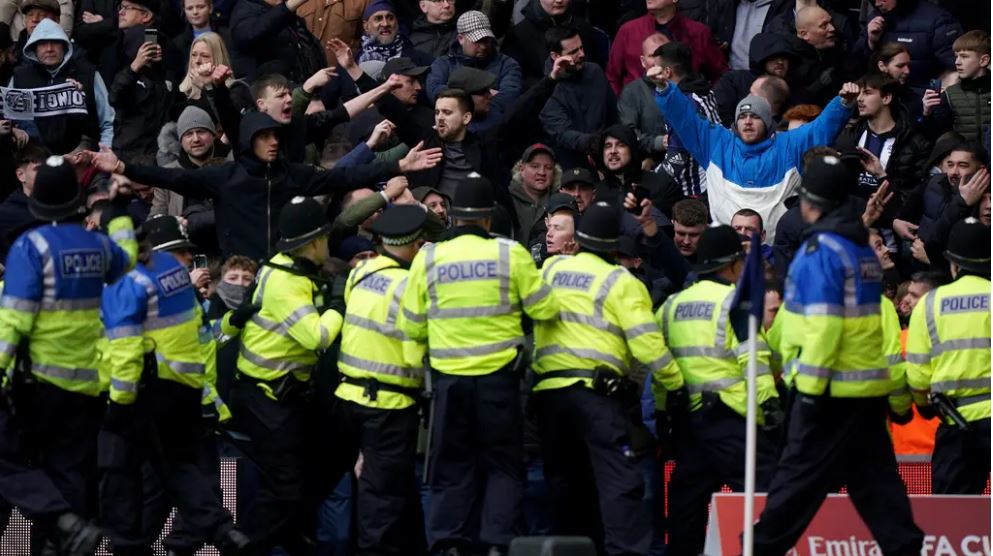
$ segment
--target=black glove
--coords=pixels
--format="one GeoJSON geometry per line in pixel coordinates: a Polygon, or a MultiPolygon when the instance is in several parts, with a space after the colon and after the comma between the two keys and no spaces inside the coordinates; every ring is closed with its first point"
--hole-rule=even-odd
{"type": "Polygon", "coordinates": [[[779,398],[770,398],[760,405],[763,412],[764,420],[763,430],[770,431],[778,430],[783,424],[785,419],[779,398]]]}
{"type": "Polygon", "coordinates": [[[930,420],[935,418],[939,415],[936,407],[930,404],[926,405],[919,405],[918,403],[917,407],[918,413],[925,419],[930,420]]]}
{"type": "Polygon", "coordinates": [[[892,422],[898,425],[905,425],[913,420],[913,410],[908,410],[902,414],[894,412],[892,409],[888,408],[888,412],[889,418],[892,422]]]}
{"type": "Polygon", "coordinates": [[[677,390],[667,392],[666,405],[666,412],[672,415],[681,415],[686,414],[689,410],[689,394],[685,385],[677,390]]]}
{"type": "Polygon", "coordinates": [[[240,329],[244,327],[253,316],[260,311],[262,305],[251,303],[251,296],[246,296],[245,300],[235,309],[232,311],[228,322],[233,326],[240,329]]]}
{"type": "Polygon", "coordinates": [[[134,428],[137,421],[137,413],[135,404],[120,404],[110,400],[103,421],[103,429],[122,435],[122,436],[134,428]]]}

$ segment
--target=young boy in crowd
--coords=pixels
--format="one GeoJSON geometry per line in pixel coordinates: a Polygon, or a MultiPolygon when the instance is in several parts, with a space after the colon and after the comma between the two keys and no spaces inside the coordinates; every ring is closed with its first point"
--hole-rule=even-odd
{"type": "Polygon", "coordinates": [[[923,100],[925,116],[929,115],[934,107],[940,103],[947,104],[949,113],[942,114],[938,109],[933,112],[935,116],[943,125],[939,126],[944,130],[950,121],[952,129],[969,140],[975,140],[984,145],[989,153],[990,107],[991,92],[990,75],[990,36],[986,31],[974,30],[961,35],[954,43],[955,67],[960,81],[944,89],[944,95],[940,95],[934,90],[925,91],[923,100]]]}

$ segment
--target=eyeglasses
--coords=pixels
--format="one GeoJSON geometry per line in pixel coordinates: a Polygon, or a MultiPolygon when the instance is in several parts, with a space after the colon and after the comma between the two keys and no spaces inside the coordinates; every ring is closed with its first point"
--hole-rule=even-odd
{"type": "Polygon", "coordinates": [[[134,11],[145,13],[149,13],[149,10],[141,7],[130,5],[121,4],[118,9],[119,12],[134,11]]]}

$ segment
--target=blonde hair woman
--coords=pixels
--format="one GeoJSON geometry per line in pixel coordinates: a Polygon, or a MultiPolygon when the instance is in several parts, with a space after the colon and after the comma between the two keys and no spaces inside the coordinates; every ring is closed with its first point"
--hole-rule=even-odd
{"type": "Polygon", "coordinates": [[[200,98],[204,84],[208,81],[215,68],[219,66],[231,66],[230,57],[220,35],[214,32],[207,32],[197,37],[191,44],[188,62],[187,75],[179,86],[179,91],[185,95],[189,100],[196,100],[200,98]]]}

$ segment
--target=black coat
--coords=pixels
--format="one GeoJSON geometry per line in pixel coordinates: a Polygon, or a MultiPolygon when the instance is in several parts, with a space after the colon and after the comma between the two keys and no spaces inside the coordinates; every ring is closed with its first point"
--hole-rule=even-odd
{"type": "Polygon", "coordinates": [[[749,52],[750,70],[732,70],[721,76],[713,87],[721,120],[726,127],[732,125],[737,104],[742,99],[748,95],[752,82],[759,77],[765,74],[765,62],[773,57],[785,55],[791,58],[791,73],[796,65],[798,60],[791,37],[782,34],[770,32],[764,32],[756,35],[751,41],[749,52]]]}
{"type": "Polygon", "coordinates": [[[597,168],[605,178],[598,186],[597,198],[612,201],[616,196],[620,196],[622,202],[627,190],[637,185],[648,189],[653,206],[671,218],[673,205],[684,198],[681,187],[666,173],[657,173],[641,169],[642,155],[635,132],[628,126],[621,124],[616,124],[604,130],[599,139],[598,150],[595,156],[597,168]],[[629,147],[631,154],[631,161],[616,173],[608,170],[603,159],[604,144],[608,136],[618,139],[629,147]]]}
{"type": "MultiPolygon", "coordinates": [[[[462,143],[466,158],[473,169],[493,183],[497,201],[506,208],[514,221],[514,228],[518,226],[512,200],[508,189],[511,176],[510,170],[525,148],[539,139],[539,131],[534,124],[538,113],[554,90],[557,81],[545,77],[518,98],[511,107],[504,122],[479,134],[468,132],[462,143]]],[[[433,129],[419,126],[404,105],[391,95],[387,95],[379,101],[379,110],[384,116],[395,124],[398,137],[411,148],[423,140],[425,148],[442,147],[442,141],[433,129]]],[[[422,186],[437,187],[442,175],[444,161],[433,168],[408,175],[411,189],[422,186]]],[[[363,76],[358,84],[361,90],[368,90],[368,76],[363,76]]]]}
{"type": "Polygon", "coordinates": [[[278,223],[280,210],[296,195],[312,196],[334,194],[376,184],[400,173],[397,163],[381,163],[323,171],[310,165],[288,163],[281,157],[271,164],[262,163],[252,152],[251,141],[260,130],[272,128],[273,120],[262,113],[250,113],[242,121],[239,135],[241,155],[236,162],[193,170],[127,165],[125,174],[129,178],[144,184],[174,191],[186,197],[198,199],[213,199],[218,238],[223,257],[238,254],[257,260],[269,257],[279,236],[278,223]]]}
{"type": "Polygon", "coordinates": [[[262,0],[240,0],[233,10],[230,26],[233,49],[231,53],[235,68],[243,72],[237,77],[255,78],[259,66],[267,62],[276,62],[282,65],[286,77],[295,83],[302,83],[318,70],[327,66],[324,50],[318,40],[307,28],[304,20],[288,9],[285,4],[271,6],[262,0]]]}
{"type": "Polygon", "coordinates": [[[841,44],[828,49],[817,50],[808,43],[793,36],[794,50],[800,58],[795,68],[791,67],[789,81],[792,98],[795,102],[815,104],[819,106],[824,106],[837,95],[843,83],[855,81],[865,72],[864,62],[860,58],[849,55],[841,44]]]}
{"type": "Polygon", "coordinates": [[[524,17],[523,21],[515,25],[508,31],[501,48],[502,53],[513,58],[520,64],[525,86],[529,86],[546,75],[545,64],[549,56],[549,52],[545,44],[545,34],[550,28],[572,26],[578,29],[583,43],[587,62],[597,63],[602,68],[606,68],[607,61],[606,56],[600,56],[597,50],[598,41],[596,32],[591,24],[583,18],[568,13],[555,19],[541,8],[539,0],[532,0],[521,12],[524,17]]]}
{"type": "Polygon", "coordinates": [[[118,0],[82,0],[76,7],[76,17],[73,30],[73,40],[85,53],[86,59],[96,67],[105,83],[111,83],[118,72],[125,64],[121,43],[122,38],[118,28],[118,0]],[[84,23],[81,16],[84,11],[104,17],[102,21],[94,23],[84,23]]]}
{"type": "MultiPolygon", "coordinates": [[[[906,197],[925,177],[927,173],[926,165],[932,146],[930,142],[915,126],[901,110],[895,114],[896,126],[894,130],[895,138],[890,156],[885,168],[891,191],[897,194],[891,203],[893,208],[898,207],[906,197]]],[[[861,118],[840,133],[835,142],[835,148],[843,153],[854,151],[862,135],[867,129],[867,122],[861,118]]],[[[864,198],[868,198],[868,192],[853,190],[851,193],[864,198]]]]}

